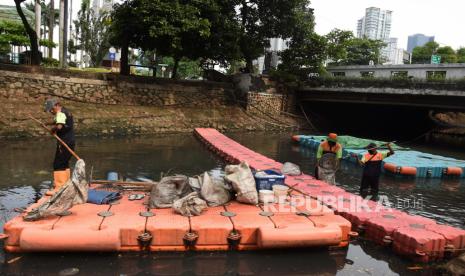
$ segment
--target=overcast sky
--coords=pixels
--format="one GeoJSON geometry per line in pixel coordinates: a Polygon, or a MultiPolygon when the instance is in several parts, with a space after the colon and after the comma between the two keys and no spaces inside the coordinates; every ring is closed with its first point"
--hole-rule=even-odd
{"type": "MultiPolygon", "coordinates": [[[[321,34],[326,34],[334,28],[356,31],[357,20],[364,16],[365,12],[365,8],[373,6],[393,11],[393,17],[391,37],[396,37],[400,40],[398,47],[406,48],[408,36],[417,33],[422,33],[426,35],[435,35],[436,41],[442,45],[449,45],[456,49],[461,46],[465,46],[465,0],[443,0],[439,1],[435,0],[311,0],[311,6],[315,9],[316,21],[316,31],[321,34]]],[[[80,6],[81,0],[73,0],[73,14],[76,14],[80,6]]],[[[0,0],[0,4],[14,5],[14,0],[0,0]]],[[[58,6],[58,0],[55,0],[56,6],[58,6]]]]}
{"type": "Polygon", "coordinates": [[[348,30],[352,30],[356,35],[356,30],[357,20],[364,16],[366,7],[376,7],[393,11],[391,37],[397,37],[399,41],[398,47],[406,49],[408,36],[417,33],[422,33],[426,35],[434,35],[438,43],[447,45],[457,48],[461,46],[465,46],[465,0],[443,0],[439,1],[435,0],[311,0],[311,5],[315,12],[317,26],[316,31],[321,34],[327,33],[334,28],[348,30]]]}

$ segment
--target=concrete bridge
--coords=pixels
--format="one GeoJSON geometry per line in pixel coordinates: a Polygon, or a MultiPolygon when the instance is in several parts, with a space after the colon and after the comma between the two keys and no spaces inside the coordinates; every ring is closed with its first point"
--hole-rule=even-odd
{"type": "Polygon", "coordinates": [[[351,81],[331,80],[333,81],[312,81],[296,89],[297,100],[301,102],[326,102],[345,103],[400,106],[419,107],[435,109],[456,110],[465,110],[465,87],[465,82],[459,83],[432,83],[424,82],[412,83],[407,80],[398,82],[395,80],[387,81],[367,80],[365,83],[363,80],[351,81]]]}

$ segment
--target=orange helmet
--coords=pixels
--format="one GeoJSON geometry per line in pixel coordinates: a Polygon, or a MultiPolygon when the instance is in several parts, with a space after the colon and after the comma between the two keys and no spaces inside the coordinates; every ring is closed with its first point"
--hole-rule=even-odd
{"type": "Polygon", "coordinates": [[[329,133],[327,140],[329,141],[336,142],[337,142],[338,137],[337,134],[333,133],[329,133]]]}

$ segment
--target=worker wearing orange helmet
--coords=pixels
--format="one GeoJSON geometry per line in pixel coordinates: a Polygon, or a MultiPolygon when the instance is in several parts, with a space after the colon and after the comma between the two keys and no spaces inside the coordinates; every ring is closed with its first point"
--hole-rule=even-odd
{"type": "Polygon", "coordinates": [[[386,144],[389,151],[378,151],[379,146],[374,143],[370,143],[366,148],[367,152],[362,155],[361,161],[356,153],[352,155],[358,160],[359,164],[364,167],[360,190],[360,195],[365,199],[369,194],[371,200],[375,201],[378,199],[379,185],[379,180],[381,173],[382,169],[382,163],[384,159],[396,153],[392,149],[390,142],[386,144]]]}
{"type": "Polygon", "coordinates": [[[340,162],[342,158],[342,145],[337,142],[338,138],[337,134],[333,133],[329,133],[327,139],[320,144],[317,151],[317,159],[315,173],[316,178],[327,182],[331,184],[336,184],[335,178],[335,174],[339,166],[340,162]]]}

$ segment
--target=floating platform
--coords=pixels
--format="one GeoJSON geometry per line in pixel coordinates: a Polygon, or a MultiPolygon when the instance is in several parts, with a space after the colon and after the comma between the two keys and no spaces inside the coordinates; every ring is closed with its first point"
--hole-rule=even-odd
{"type": "MultiPolygon", "coordinates": [[[[304,196],[296,191],[291,191],[284,204],[248,205],[233,201],[223,206],[210,207],[199,216],[185,217],[175,213],[172,209],[150,209],[148,202],[150,196],[147,191],[143,200],[130,200],[131,194],[139,194],[143,192],[123,192],[123,197],[118,201],[109,205],[97,205],[88,203],[74,206],[68,212],[36,221],[24,221],[22,216],[48,199],[47,195],[26,209],[23,214],[12,219],[4,225],[5,250],[9,252],[28,252],[115,251],[189,251],[254,250],[268,249],[322,247],[330,247],[343,248],[348,246],[351,233],[351,223],[318,200],[304,196]],[[290,205],[293,202],[302,202],[301,206],[290,205]]],[[[260,167],[255,161],[264,161],[268,167],[281,166],[276,162],[257,155],[257,160],[250,160],[253,167],[260,167]]],[[[239,144],[229,140],[227,147],[238,148],[239,144]]],[[[252,155],[257,154],[244,148],[244,153],[252,155]]],[[[103,186],[91,183],[91,188],[96,189],[103,186]]]]}
{"type": "MultiPolygon", "coordinates": [[[[465,230],[446,225],[438,224],[433,220],[419,216],[414,216],[398,210],[388,208],[371,201],[366,201],[359,196],[347,192],[343,189],[315,179],[309,175],[303,174],[299,176],[287,176],[285,181],[287,185],[304,197],[310,197],[315,199],[352,223],[352,231],[356,231],[375,243],[389,247],[396,253],[416,261],[427,262],[455,256],[465,251],[465,230]]],[[[205,143],[209,149],[213,151],[230,163],[237,163],[245,161],[256,170],[264,170],[269,169],[280,170],[282,164],[253,151],[228,138],[214,129],[196,129],[195,132],[199,139],[205,143]]]]}
{"type": "MultiPolygon", "coordinates": [[[[19,216],[6,223],[4,227],[5,233],[8,237],[5,242],[5,250],[11,252],[51,252],[88,251],[184,251],[188,250],[213,251],[234,249],[241,250],[250,250],[284,248],[319,247],[347,247],[351,227],[350,222],[338,215],[332,210],[313,199],[307,199],[306,208],[280,208],[276,205],[269,205],[269,212],[261,206],[247,205],[232,201],[225,206],[211,207],[200,216],[186,217],[174,213],[172,209],[149,209],[146,202],[140,200],[129,201],[128,196],[132,193],[125,193],[120,201],[111,205],[96,205],[87,203],[73,207],[67,216],[55,216],[32,222],[25,221],[19,216]]],[[[47,198],[42,199],[27,209],[29,210],[47,198]]],[[[290,194],[290,197],[301,197],[300,193],[290,194]]]]}
{"type": "MultiPolygon", "coordinates": [[[[455,177],[460,178],[465,178],[465,161],[411,150],[399,148],[397,149],[395,154],[387,158],[383,162],[383,172],[387,174],[406,177],[429,178],[455,177]]],[[[292,137],[293,140],[297,142],[302,146],[316,150],[320,144],[325,138],[324,136],[315,136],[297,135],[292,137]]],[[[350,144],[349,147],[343,147],[343,159],[356,163],[357,159],[351,155],[355,154],[360,157],[367,151],[363,149],[355,149],[350,147],[350,144]]],[[[361,139],[348,136],[341,136],[342,138],[347,137],[360,140],[361,141],[367,141],[363,144],[366,146],[371,140],[361,139]]],[[[377,144],[385,143],[377,141],[379,142],[377,144]]]]}

